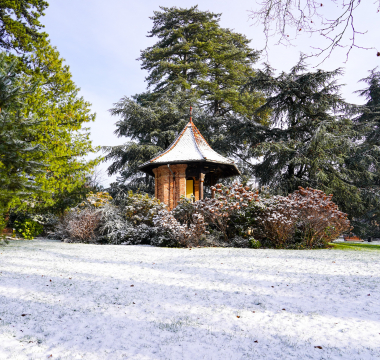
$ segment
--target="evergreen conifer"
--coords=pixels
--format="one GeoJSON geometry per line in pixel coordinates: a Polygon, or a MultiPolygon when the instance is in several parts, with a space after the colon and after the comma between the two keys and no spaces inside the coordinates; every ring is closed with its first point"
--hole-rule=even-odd
{"type": "Polygon", "coordinates": [[[200,11],[196,5],[188,9],[161,7],[161,11],[154,12],[153,27],[148,36],[159,38],[157,43],[141,52],[142,69],[149,71],[147,79],[149,92],[129,98],[123,98],[110,113],[121,116],[121,120],[117,122],[116,134],[131,139],[126,145],[105,149],[108,153],[105,159],[115,161],[109,168],[109,175],[122,171],[119,181],[135,188],[137,185],[153,194],[152,180],[145,175],[136,173],[138,166],[169,145],[188,120],[190,104],[194,109],[194,119],[197,126],[212,147],[223,155],[230,156],[240,148],[240,139],[229,136],[231,119],[242,117],[252,118],[257,107],[263,103],[263,98],[257,92],[244,90],[243,86],[249,77],[254,75],[253,65],[258,57],[258,53],[249,47],[249,40],[244,36],[219,26],[220,14],[200,11]]]}
{"type": "Polygon", "coordinates": [[[252,171],[261,185],[269,186],[272,191],[285,195],[296,190],[299,186],[316,188],[328,193],[334,193],[334,201],[338,203],[343,211],[350,211],[352,204],[361,202],[360,193],[357,187],[357,179],[364,176],[359,169],[346,167],[346,163],[356,146],[355,139],[357,133],[348,115],[352,107],[342,99],[336,78],[342,74],[341,69],[329,71],[320,70],[309,72],[302,58],[288,73],[283,72],[278,76],[274,76],[274,70],[267,65],[264,70],[257,71],[256,76],[250,80],[250,87],[255,91],[260,90],[267,96],[266,103],[257,111],[271,111],[271,126],[264,126],[255,122],[238,124],[235,131],[242,139],[250,143],[250,150],[246,153],[247,158],[259,158],[260,162],[251,164],[252,171]]]}

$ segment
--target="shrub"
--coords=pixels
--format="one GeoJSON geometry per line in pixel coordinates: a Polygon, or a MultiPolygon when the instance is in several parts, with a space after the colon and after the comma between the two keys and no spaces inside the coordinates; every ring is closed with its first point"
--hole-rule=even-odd
{"type": "Polygon", "coordinates": [[[35,237],[41,234],[43,230],[43,226],[37,222],[30,219],[26,219],[22,221],[17,221],[17,219],[14,223],[14,226],[16,230],[19,235],[26,239],[31,240],[35,237]]]}
{"type": "Polygon", "coordinates": [[[106,192],[99,192],[95,193],[91,192],[87,194],[86,199],[77,206],[81,208],[86,207],[101,208],[109,204],[112,199],[112,197],[106,192]]]}
{"type": "Polygon", "coordinates": [[[249,221],[245,216],[246,210],[258,207],[259,199],[258,192],[254,192],[247,186],[245,187],[241,184],[234,183],[232,186],[226,186],[219,184],[211,188],[215,193],[215,198],[198,201],[194,204],[196,211],[200,213],[204,216],[205,221],[214,226],[222,235],[225,241],[236,236],[240,236],[242,232],[246,230],[249,225],[249,221]],[[240,224],[236,221],[230,221],[233,216],[235,220],[240,219],[240,224]]]}
{"type": "Polygon", "coordinates": [[[176,208],[170,213],[158,199],[151,198],[147,195],[131,192],[119,192],[113,199],[106,193],[90,194],[84,202],[66,213],[55,232],[56,237],[69,241],[92,242],[118,244],[149,244],[157,246],[226,246],[258,248],[264,246],[282,248],[301,248],[322,247],[350,228],[350,224],[345,213],[340,212],[329,196],[318,190],[302,188],[286,197],[261,195],[247,187],[236,183],[229,187],[219,184],[212,188],[215,193],[215,198],[193,202],[183,197],[176,208]]]}
{"type": "Polygon", "coordinates": [[[123,213],[120,208],[112,204],[110,204],[104,208],[102,212],[101,224],[99,230],[100,235],[99,242],[114,244],[149,244],[153,238],[156,238],[159,234],[159,229],[144,223],[136,224],[126,217],[123,213]]]}
{"type": "Polygon", "coordinates": [[[261,244],[259,240],[255,240],[254,238],[250,238],[249,241],[249,247],[256,249],[261,247],[261,244]]]}
{"type": "Polygon", "coordinates": [[[162,243],[163,246],[176,246],[187,247],[200,246],[201,236],[208,233],[206,228],[207,224],[205,223],[203,215],[194,211],[190,220],[189,218],[189,226],[186,222],[182,224],[174,217],[173,212],[170,212],[163,210],[154,217],[154,223],[156,227],[161,230],[162,235],[166,235],[168,237],[168,241],[162,243]]]}
{"type": "Polygon", "coordinates": [[[263,198],[261,203],[265,206],[256,214],[254,232],[255,238],[259,239],[266,245],[280,248],[285,246],[294,237],[295,225],[297,218],[297,212],[295,208],[295,203],[290,198],[279,196],[274,196],[270,198],[263,198]]]}
{"type": "Polygon", "coordinates": [[[251,210],[258,207],[258,193],[251,191],[249,187],[245,187],[236,183],[231,186],[225,186],[219,183],[211,189],[216,192],[215,198],[201,200],[194,203],[189,199],[182,197],[178,205],[171,213],[165,212],[161,212],[155,219],[155,226],[163,228],[166,232],[167,236],[171,237],[172,241],[179,246],[196,246],[200,245],[215,246],[225,246],[248,247],[248,240],[244,237],[246,230],[250,223],[251,210]]]}
{"type": "Polygon", "coordinates": [[[98,240],[100,223],[102,218],[102,213],[104,209],[109,203],[112,198],[105,192],[94,193],[90,192],[87,196],[85,200],[76,207],[65,212],[63,216],[55,229],[50,233],[50,237],[57,239],[64,240],[68,242],[95,242],[98,240]]]}
{"type": "Polygon", "coordinates": [[[91,242],[96,242],[98,234],[97,235],[97,230],[100,224],[101,216],[101,211],[96,209],[90,208],[86,208],[81,210],[77,209],[71,210],[66,216],[66,230],[69,239],[73,241],[84,242],[88,243],[91,242]]]}
{"type": "Polygon", "coordinates": [[[337,205],[331,200],[333,196],[332,194],[327,196],[324,192],[316,189],[299,187],[299,189],[288,196],[294,203],[298,218],[297,224],[297,228],[303,235],[304,240],[307,247],[322,246],[334,240],[344,232],[349,232],[351,228],[347,215],[339,210],[337,205]]]}
{"type": "Polygon", "coordinates": [[[253,231],[256,238],[260,239],[264,245],[274,247],[287,247],[300,248],[325,247],[331,241],[335,239],[342,233],[350,230],[350,223],[347,217],[343,212],[339,211],[338,206],[331,201],[332,195],[327,196],[324,192],[315,189],[298,187],[299,189],[286,197],[278,196],[274,196],[270,198],[261,198],[264,208],[256,215],[256,223],[253,231]]]}
{"type": "Polygon", "coordinates": [[[154,226],[153,217],[164,210],[166,206],[157,199],[151,198],[147,195],[143,194],[135,194],[131,191],[127,192],[120,191],[113,200],[107,192],[89,193],[85,201],[84,201],[75,208],[66,212],[52,235],[55,238],[67,241],[107,243],[114,244],[148,244],[152,241],[160,242],[162,239],[162,229],[154,226]]]}
{"type": "Polygon", "coordinates": [[[193,218],[193,215],[196,211],[196,209],[193,202],[193,199],[186,198],[186,197],[182,195],[180,200],[177,205],[172,211],[173,216],[182,224],[187,224],[189,227],[192,222],[193,218]]]}
{"type": "Polygon", "coordinates": [[[167,206],[156,199],[150,197],[146,194],[133,193],[132,191],[125,192],[121,191],[115,196],[112,206],[111,204],[105,208],[102,215],[100,231],[103,241],[114,244],[148,244],[152,241],[160,241],[162,232],[160,228],[155,227],[153,219],[160,211],[164,211],[167,206]]]}
{"type": "Polygon", "coordinates": [[[54,214],[48,213],[44,214],[33,214],[29,215],[29,218],[43,226],[43,233],[44,235],[48,234],[53,231],[57,226],[59,223],[59,217],[54,214]]]}
{"type": "Polygon", "coordinates": [[[116,203],[127,220],[136,225],[144,224],[148,226],[154,226],[153,218],[162,210],[166,209],[166,205],[159,200],[155,198],[151,198],[148,194],[144,194],[134,193],[131,190],[126,193],[122,192],[117,196],[116,203]]]}
{"type": "Polygon", "coordinates": [[[4,229],[6,228],[7,222],[0,212],[0,246],[3,246],[9,243],[7,239],[5,234],[3,234],[4,229]]]}

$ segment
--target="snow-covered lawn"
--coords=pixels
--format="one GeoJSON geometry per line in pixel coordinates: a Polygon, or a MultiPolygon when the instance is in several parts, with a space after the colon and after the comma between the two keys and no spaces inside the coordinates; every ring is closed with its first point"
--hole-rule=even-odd
{"type": "Polygon", "coordinates": [[[194,359],[350,359],[380,359],[380,251],[341,251],[337,250],[291,251],[215,248],[177,249],[157,248],[146,246],[102,246],[64,243],[44,240],[15,241],[0,250],[0,359],[194,359]]]}

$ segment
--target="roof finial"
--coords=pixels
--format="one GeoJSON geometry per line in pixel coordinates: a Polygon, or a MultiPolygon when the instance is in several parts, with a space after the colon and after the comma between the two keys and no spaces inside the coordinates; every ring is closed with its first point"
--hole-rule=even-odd
{"type": "Polygon", "coordinates": [[[194,123],[192,121],[192,108],[190,105],[190,123],[194,123]]]}

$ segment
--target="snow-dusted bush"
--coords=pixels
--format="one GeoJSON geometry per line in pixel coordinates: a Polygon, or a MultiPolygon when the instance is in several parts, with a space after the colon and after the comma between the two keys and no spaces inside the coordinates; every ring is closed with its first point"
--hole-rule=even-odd
{"type": "Polygon", "coordinates": [[[187,198],[186,197],[182,195],[180,201],[178,201],[177,205],[172,211],[173,216],[182,224],[186,224],[189,226],[192,222],[193,219],[193,215],[196,211],[196,209],[193,202],[193,199],[187,198]]]}
{"type": "Polygon", "coordinates": [[[44,214],[32,214],[29,216],[31,220],[35,221],[41,225],[43,226],[43,235],[47,235],[55,229],[58,225],[60,220],[58,216],[54,214],[48,213],[44,214]]]}
{"type": "Polygon", "coordinates": [[[119,207],[112,204],[105,206],[102,212],[101,224],[99,228],[100,237],[98,242],[114,244],[149,244],[153,241],[159,241],[161,232],[160,229],[142,222],[137,224],[134,216],[138,216],[134,213],[133,220],[126,215],[120,206],[119,207]]]}
{"type": "Polygon", "coordinates": [[[125,192],[121,191],[114,199],[114,203],[120,210],[123,215],[129,221],[135,225],[145,224],[149,226],[153,226],[153,219],[158,213],[164,209],[166,209],[166,205],[162,203],[158,199],[149,197],[149,195],[145,194],[134,193],[131,191],[125,192]]]}
{"type": "Polygon", "coordinates": [[[77,206],[80,208],[84,208],[88,207],[93,208],[102,208],[109,204],[112,199],[112,197],[106,192],[99,192],[95,193],[91,192],[86,196],[86,198],[82,203],[77,206]]]}
{"type": "Polygon", "coordinates": [[[351,230],[350,222],[346,214],[340,211],[335,203],[331,200],[333,196],[332,194],[327,196],[324,192],[316,189],[299,187],[299,189],[288,196],[295,204],[298,219],[297,224],[297,229],[302,232],[306,246],[311,247],[317,244],[326,244],[337,238],[343,233],[351,230]]]}
{"type": "Polygon", "coordinates": [[[276,196],[260,199],[264,206],[261,211],[257,213],[255,220],[255,226],[253,230],[255,237],[261,240],[264,245],[278,247],[296,247],[300,248],[323,247],[329,242],[335,239],[342,233],[350,230],[350,223],[345,213],[339,211],[338,206],[331,201],[332,195],[327,196],[324,192],[315,189],[298,187],[299,189],[286,197],[276,196]]]}
{"type": "Polygon", "coordinates": [[[159,245],[190,247],[200,245],[200,241],[202,240],[202,236],[208,234],[207,227],[207,223],[205,223],[203,215],[194,211],[190,220],[188,225],[187,221],[182,224],[176,219],[172,212],[161,210],[154,218],[154,223],[156,228],[161,230],[161,234],[168,238],[159,245]]]}
{"type": "Polygon", "coordinates": [[[224,246],[247,247],[249,244],[248,240],[244,235],[251,219],[251,210],[259,206],[258,193],[253,191],[248,187],[236,183],[231,186],[226,186],[219,184],[211,188],[215,193],[215,198],[211,199],[207,198],[194,203],[189,199],[182,197],[176,208],[170,213],[161,213],[155,219],[155,226],[161,226],[169,231],[168,233],[179,246],[195,246],[199,245],[210,246],[224,246]]]}
{"type": "Polygon", "coordinates": [[[294,237],[295,229],[298,213],[295,207],[296,203],[287,197],[277,196],[273,196],[273,197],[261,199],[263,205],[264,205],[260,212],[256,214],[254,231],[254,238],[261,239],[264,244],[280,248],[285,246],[294,237]]]}
{"type": "Polygon", "coordinates": [[[49,237],[62,240],[69,242],[97,242],[99,237],[99,229],[104,209],[112,199],[106,192],[99,192],[95,194],[91,192],[87,196],[85,200],[76,207],[65,212],[65,213],[56,227],[49,235],[49,237]]]}
{"type": "Polygon", "coordinates": [[[246,216],[253,208],[262,207],[259,203],[259,196],[257,192],[251,191],[250,187],[236,183],[231,186],[225,186],[221,184],[218,184],[211,189],[215,192],[215,198],[211,199],[207,199],[195,202],[194,206],[197,212],[203,215],[206,222],[215,227],[220,232],[224,239],[226,241],[237,236],[241,236],[243,231],[245,231],[249,224],[250,219],[246,218],[246,216]]]}
{"type": "Polygon", "coordinates": [[[89,194],[86,200],[77,207],[66,212],[55,232],[55,237],[69,241],[92,242],[118,244],[149,244],[157,246],[179,246],[183,247],[204,246],[261,247],[261,245],[280,248],[287,247],[321,247],[351,228],[346,214],[340,212],[329,196],[318,190],[302,188],[286,197],[278,196],[259,196],[258,192],[240,184],[229,186],[218,184],[211,189],[215,192],[215,198],[193,202],[183,197],[175,210],[169,212],[158,199],[151,198],[147,195],[121,192],[113,199],[106,193],[89,194]]]}
{"type": "Polygon", "coordinates": [[[100,232],[102,236],[102,240],[114,244],[149,244],[153,242],[160,242],[162,239],[162,231],[159,227],[155,227],[153,219],[160,211],[165,211],[166,205],[160,202],[158,199],[150,197],[146,194],[133,193],[132,191],[126,192],[120,191],[115,197],[112,204],[105,208],[103,212],[103,216],[101,222],[100,232]]]}
{"type": "Polygon", "coordinates": [[[90,193],[84,201],[76,207],[66,212],[54,232],[53,237],[67,241],[107,243],[114,244],[148,244],[152,242],[159,243],[163,241],[162,233],[166,231],[159,227],[155,227],[153,221],[153,217],[165,209],[165,205],[161,203],[158,199],[152,199],[148,195],[136,194],[130,191],[126,193],[121,192],[112,199],[107,192],[90,193]]]}
{"type": "Polygon", "coordinates": [[[99,228],[100,222],[102,215],[100,210],[92,208],[85,208],[81,210],[76,209],[72,210],[68,215],[69,219],[66,230],[70,240],[75,241],[88,243],[97,241],[98,234],[97,229],[99,228]]]}

